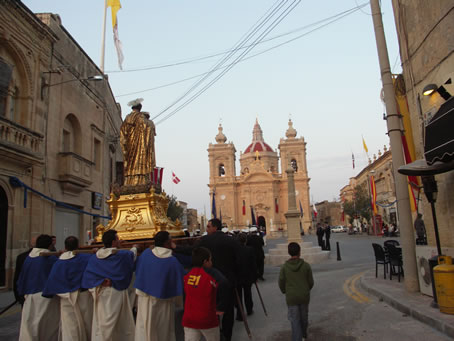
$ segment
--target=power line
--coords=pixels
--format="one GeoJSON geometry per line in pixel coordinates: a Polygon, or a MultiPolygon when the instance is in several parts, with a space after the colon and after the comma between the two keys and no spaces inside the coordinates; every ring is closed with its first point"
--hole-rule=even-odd
{"type": "MultiPolygon", "coordinates": [[[[155,65],[123,70],[110,70],[105,72],[106,74],[121,73],[126,73],[144,71],[154,70],[189,64],[213,58],[231,52],[231,49],[226,51],[218,52],[213,54],[197,57],[187,58],[177,61],[171,63],[167,63],[160,65],[155,65]]],[[[266,43],[297,32],[303,30],[330,20],[343,14],[354,10],[355,11],[369,5],[369,3],[364,3],[345,11],[324,19],[318,21],[298,28],[263,40],[259,43],[261,44],[266,43]]],[[[244,49],[250,46],[245,46],[240,49],[244,49]]]]}
{"type": "Polygon", "coordinates": [[[272,19],[275,15],[285,4],[289,0],[281,0],[280,3],[276,2],[253,26],[235,45],[233,49],[223,58],[213,66],[209,72],[194,83],[187,91],[165,108],[158,114],[152,119],[154,120],[163,114],[174,106],[188,95],[193,91],[209,77],[216,71],[221,67],[237,52],[239,48],[245,45],[267,22],[272,19]]]}
{"type": "Polygon", "coordinates": [[[185,102],[175,109],[170,113],[158,122],[157,124],[161,123],[171,117],[179,111],[189,104],[203,93],[221,78],[229,71],[251,50],[270,32],[284,19],[294,10],[301,0],[294,0],[279,16],[279,17],[275,19],[273,23],[265,29],[265,31],[261,33],[259,37],[256,38],[253,45],[236,58],[234,62],[206,85],[194,95],[185,102]]]}
{"type": "MultiPolygon", "coordinates": [[[[316,24],[322,23],[328,20],[328,22],[309,31],[271,47],[254,54],[243,59],[239,62],[243,62],[250,59],[290,43],[296,40],[304,37],[316,31],[340,20],[349,15],[353,14],[361,8],[369,4],[366,3],[335,15],[312,24],[306,25],[304,28],[310,27],[316,24]]],[[[168,83],[159,86],[114,96],[119,97],[129,96],[145,92],[152,91],[167,87],[188,81],[208,74],[211,71],[208,71],[176,81],[168,83]]],[[[301,31],[301,27],[290,32],[268,39],[267,41],[290,34],[296,32],[301,31]]],[[[227,67],[232,64],[229,64],[218,69],[223,69],[227,67]]],[[[262,40],[259,44],[263,43],[265,40],[262,40]]]]}

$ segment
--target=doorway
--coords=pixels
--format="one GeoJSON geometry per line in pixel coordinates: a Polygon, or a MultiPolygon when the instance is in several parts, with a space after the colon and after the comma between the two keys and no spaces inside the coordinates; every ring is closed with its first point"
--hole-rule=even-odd
{"type": "Polygon", "coordinates": [[[64,249],[64,240],[69,236],[74,236],[80,239],[80,213],[74,211],[57,208],[55,212],[55,235],[57,240],[56,247],[57,250],[60,250],[64,249]]]}
{"type": "Polygon", "coordinates": [[[7,231],[7,227],[8,205],[8,199],[6,193],[0,185],[0,287],[5,286],[6,280],[6,269],[5,265],[6,259],[6,253],[7,231]]]}

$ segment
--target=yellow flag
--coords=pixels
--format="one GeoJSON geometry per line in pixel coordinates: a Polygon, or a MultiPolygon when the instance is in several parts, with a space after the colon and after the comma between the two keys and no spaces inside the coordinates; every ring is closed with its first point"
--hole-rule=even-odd
{"type": "Polygon", "coordinates": [[[118,10],[121,8],[120,0],[107,0],[107,7],[111,7],[112,21],[112,27],[114,28],[116,24],[116,18],[118,10]]]}
{"type": "Polygon", "coordinates": [[[368,153],[368,149],[364,139],[362,136],[362,139],[363,147],[366,153],[368,153]]]}

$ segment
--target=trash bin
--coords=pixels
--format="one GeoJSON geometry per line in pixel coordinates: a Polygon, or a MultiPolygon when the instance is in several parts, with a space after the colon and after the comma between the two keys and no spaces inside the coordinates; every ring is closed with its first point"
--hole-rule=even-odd
{"type": "Polygon", "coordinates": [[[439,256],[438,261],[439,265],[435,266],[433,270],[435,282],[438,304],[441,312],[448,314],[454,314],[454,266],[452,263],[452,257],[448,256],[439,256]]]}

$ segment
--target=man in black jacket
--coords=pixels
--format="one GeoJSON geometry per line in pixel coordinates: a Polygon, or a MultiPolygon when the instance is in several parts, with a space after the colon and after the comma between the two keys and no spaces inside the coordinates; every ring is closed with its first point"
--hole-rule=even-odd
{"type": "Polygon", "coordinates": [[[202,238],[196,246],[203,246],[210,250],[212,255],[213,267],[220,271],[227,279],[229,283],[228,296],[231,298],[226,301],[230,302],[230,305],[226,307],[222,320],[222,324],[221,333],[225,341],[230,341],[232,336],[232,332],[234,321],[234,303],[236,300],[235,293],[235,289],[238,279],[238,273],[240,266],[239,260],[237,256],[241,245],[234,239],[221,231],[222,225],[219,219],[210,219],[207,225],[207,235],[202,238]]]}
{"type": "MultiPolygon", "coordinates": [[[[242,298],[244,292],[244,305],[246,309],[247,315],[253,314],[252,285],[256,282],[257,278],[257,268],[254,249],[252,247],[246,246],[247,238],[246,233],[242,233],[238,236],[238,240],[241,245],[240,251],[238,256],[241,264],[238,280],[237,287],[237,291],[239,295],[239,299],[242,305],[242,298]]],[[[240,308],[237,303],[237,309],[236,320],[241,321],[243,320],[241,315],[240,308]]]]}
{"type": "Polygon", "coordinates": [[[263,280],[261,281],[265,280],[263,276],[264,274],[264,264],[265,254],[263,249],[264,245],[264,241],[262,237],[261,236],[257,234],[257,228],[255,227],[251,227],[249,231],[251,231],[250,232],[247,238],[247,243],[246,245],[251,247],[254,249],[258,275],[258,279],[263,280]]]}

